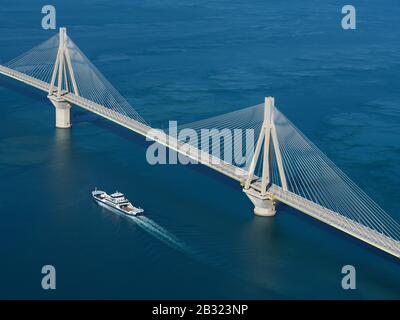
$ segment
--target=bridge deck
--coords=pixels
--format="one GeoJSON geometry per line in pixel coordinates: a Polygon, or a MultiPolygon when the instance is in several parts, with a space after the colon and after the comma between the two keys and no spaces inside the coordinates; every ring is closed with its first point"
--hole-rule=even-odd
{"type": "MultiPolygon", "coordinates": [[[[197,162],[207,166],[235,180],[239,181],[247,176],[247,172],[224,161],[200,150],[190,145],[180,142],[174,137],[168,136],[164,134],[160,130],[156,130],[146,125],[91,101],[73,94],[65,92],[63,98],[70,103],[90,111],[146,137],[178,152],[197,162]]],[[[269,195],[273,198],[294,208],[312,217],[332,226],[369,244],[393,255],[400,258],[400,242],[392,239],[380,233],[346,217],[319,205],[309,200],[287,191],[276,185],[272,185],[268,190],[269,195]]],[[[49,92],[49,84],[9,68],[0,65],[0,73],[46,92],[49,92]]],[[[260,191],[260,183],[258,181],[251,186],[260,191]]]]}
{"type": "Polygon", "coordinates": [[[285,191],[280,186],[272,185],[268,190],[272,197],[279,201],[288,205],[312,217],[332,226],[365,242],[397,257],[400,258],[400,242],[393,239],[379,232],[335,212],[319,205],[309,200],[299,196],[289,191],[285,191]]]}
{"type": "MultiPolygon", "coordinates": [[[[103,106],[74,94],[65,92],[63,95],[63,99],[75,105],[92,112],[131,130],[151,140],[155,141],[184,155],[197,162],[205,165],[225,175],[238,181],[247,175],[245,171],[219,159],[192,146],[178,141],[175,137],[167,136],[160,130],[155,129],[148,126],[131,118],[109,109],[103,106]]],[[[48,93],[50,85],[48,83],[41,81],[19,72],[0,65],[0,73],[34,87],[48,93]]]]}

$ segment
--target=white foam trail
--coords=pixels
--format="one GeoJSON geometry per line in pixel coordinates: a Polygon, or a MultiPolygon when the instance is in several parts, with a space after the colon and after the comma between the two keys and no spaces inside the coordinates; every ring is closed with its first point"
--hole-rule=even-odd
{"type": "Polygon", "coordinates": [[[172,234],[152,220],[144,216],[139,216],[135,217],[125,216],[129,218],[147,232],[171,247],[180,251],[183,253],[190,254],[194,251],[180,240],[172,234]]]}

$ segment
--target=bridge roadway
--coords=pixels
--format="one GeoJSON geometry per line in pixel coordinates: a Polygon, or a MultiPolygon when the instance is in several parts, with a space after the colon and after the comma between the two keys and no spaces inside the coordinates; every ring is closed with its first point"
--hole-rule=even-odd
{"type": "MultiPolygon", "coordinates": [[[[237,181],[242,182],[247,175],[246,171],[211,155],[190,145],[177,140],[175,137],[168,136],[160,130],[152,128],[131,118],[116,112],[94,102],[76,95],[72,93],[64,92],[62,98],[72,104],[76,105],[118,124],[143,136],[151,140],[155,141],[184,155],[197,162],[207,166],[237,181]]],[[[311,201],[275,185],[271,185],[268,190],[268,196],[277,201],[281,202],[331,226],[355,237],[396,257],[400,258],[400,242],[329,209],[321,206],[311,201]]],[[[14,79],[48,93],[50,85],[49,84],[4,66],[0,65],[0,73],[6,76],[14,79]]],[[[252,184],[252,188],[258,191],[261,191],[261,184],[259,180],[252,184]]]]}

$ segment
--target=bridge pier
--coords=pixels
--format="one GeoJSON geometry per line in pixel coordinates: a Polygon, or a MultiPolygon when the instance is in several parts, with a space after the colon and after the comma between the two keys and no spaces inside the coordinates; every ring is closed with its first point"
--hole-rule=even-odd
{"type": "Polygon", "coordinates": [[[67,102],[61,98],[59,98],[55,96],[48,96],[49,100],[51,101],[55,108],[56,126],[58,128],[69,128],[71,127],[70,114],[71,105],[67,102]]]}
{"type": "Polygon", "coordinates": [[[254,214],[260,216],[274,216],[276,213],[275,204],[276,204],[274,200],[268,195],[261,195],[261,193],[251,188],[247,189],[243,189],[243,190],[246,194],[254,206],[254,214]]]}

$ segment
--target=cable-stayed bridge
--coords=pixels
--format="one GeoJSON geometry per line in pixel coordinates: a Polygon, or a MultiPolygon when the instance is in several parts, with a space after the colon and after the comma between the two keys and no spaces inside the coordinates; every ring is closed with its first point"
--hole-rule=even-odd
{"type": "Polygon", "coordinates": [[[70,128],[70,109],[73,104],[105,118],[175,151],[194,161],[205,165],[241,183],[243,190],[255,206],[254,213],[264,216],[274,216],[276,202],[281,202],[390,254],[400,258],[400,225],[382,209],[286,118],[276,107],[272,97],[266,97],[265,103],[180,126],[174,129],[186,130],[184,137],[167,134],[150,126],[104,77],[67,35],[65,28],[61,28],[60,33],[4,65],[0,65],[0,73],[4,75],[46,92],[55,109],[57,128],[70,128]],[[256,143],[255,148],[253,143],[243,142],[242,131],[251,132],[256,143]],[[204,130],[208,130],[210,140],[203,144],[198,138],[204,130]]]}

